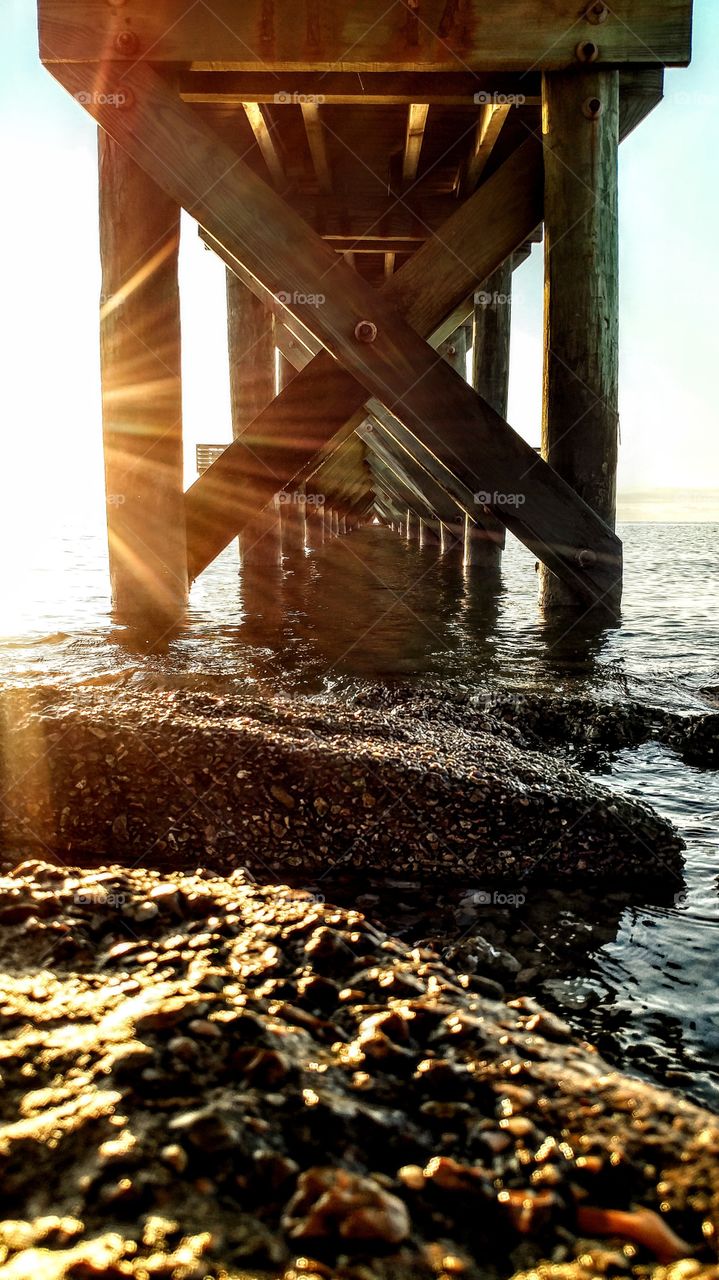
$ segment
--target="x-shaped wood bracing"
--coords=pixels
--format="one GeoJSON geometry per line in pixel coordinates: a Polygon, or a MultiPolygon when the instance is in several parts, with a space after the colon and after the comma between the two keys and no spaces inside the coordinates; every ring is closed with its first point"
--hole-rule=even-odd
{"type": "MultiPolygon", "coordinates": [[[[236,156],[153,69],[144,63],[129,67],[65,64],[52,68],[64,84],[127,152],[275,297],[287,297],[287,307],[327,349],[302,374],[305,394],[300,418],[281,401],[297,384],[297,378],[276,401],[287,428],[284,440],[313,433],[318,419],[310,409],[316,396],[321,418],[329,379],[340,375],[346,391],[344,419],[369,395],[377,398],[412,437],[427,469],[457,478],[465,488],[489,495],[488,508],[551,569],[591,601],[615,602],[621,589],[621,544],[614,534],[559,476],[442,360],[402,316],[389,286],[405,273],[398,273],[382,291],[375,291],[333,253],[307,224],[236,156]],[[361,341],[357,335],[375,330],[374,341],[361,341]]],[[[188,505],[190,540],[198,538],[198,526],[188,505]]],[[[424,282],[424,296],[438,281],[424,282]]],[[[542,212],[522,234],[526,239],[542,212]]],[[[203,567],[194,556],[193,572],[203,567]]],[[[212,525],[217,513],[206,509],[212,525]]],[[[305,458],[318,450],[305,448],[305,458]]],[[[481,280],[490,272],[474,273],[481,280]]]]}

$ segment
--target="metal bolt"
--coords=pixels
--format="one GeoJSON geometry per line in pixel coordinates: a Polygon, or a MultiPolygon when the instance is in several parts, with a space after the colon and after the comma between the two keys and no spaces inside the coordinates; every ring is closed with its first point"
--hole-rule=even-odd
{"type": "Polygon", "coordinates": [[[599,57],[599,48],[597,44],[592,41],[582,41],[577,47],[575,53],[578,60],[583,63],[594,63],[599,57]]]}
{"type": "Polygon", "coordinates": [[[139,51],[139,40],[136,34],[130,30],[124,30],[117,34],[114,44],[116,51],[125,57],[132,57],[139,51]]]}
{"type": "Polygon", "coordinates": [[[603,24],[609,16],[609,10],[607,5],[600,1],[591,5],[585,14],[585,19],[589,22],[595,25],[603,24]]]}
{"type": "Polygon", "coordinates": [[[597,561],[597,553],[590,549],[583,549],[577,553],[576,559],[581,569],[589,569],[596,565],[597,561]]]}
{"type": "Polygon", "coordinates": [[[377,327],[372,321],[366,320],[362,320],[357,323],[354,331],[355,337],[358,341],[369,344],[376,340],[378,332],[377,327]]]}
{"type": "Polygon", "coordinates": [[[603,112],[603,104],[599,98],[591,97],[584,102],[582,109],[585,116],[590,120],[595,120],[599,118],[603,112]]]}

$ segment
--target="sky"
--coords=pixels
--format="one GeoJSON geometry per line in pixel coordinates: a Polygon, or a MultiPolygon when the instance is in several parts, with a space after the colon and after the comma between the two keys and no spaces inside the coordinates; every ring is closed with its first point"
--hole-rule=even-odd
{"type": "MultiPolygon", "coordinates": [[[[99,265],[97,217],[96,129],[90,118],[38,63],[35,0],[0,0],[0,170],[6,179],[0,209],[0,411],[3,457],[0,479],[0,533],[71,518],[101,519],[103,508],[98,329],[99,265]]],[[[694,60],[690,69],[667,72],[664,103],[622,144],[620,164],[621,330],[621,409],[620,515],[719,519],[719,441],[716,372],[719,355],[715,317],[719,286],[716,242],[719,195],[719,7],[714,0],[695,0],[694,60]]],[[[194,479],[194,443],[230,440],[229,382],[224,312],[224,267],[199,241],[194,223],[185,219],[181,255],[186,479],[194,479]]],[[[542,362],[542,253],[538,248],[515,274],[509,421],[533,445],[540,439],[542,362]]]]}

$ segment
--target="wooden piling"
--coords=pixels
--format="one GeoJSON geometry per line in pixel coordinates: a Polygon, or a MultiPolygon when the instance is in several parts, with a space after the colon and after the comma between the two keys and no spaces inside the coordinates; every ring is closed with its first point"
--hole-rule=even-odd
{"type": "MultiPolygon", "coordinates": [[[[227,321],[232,425],[233,439],[239,439],[251,423],[275,398],[276,379],[273,317],[263,304],[234,273],[228,270],[226,279],[227,297],[227,321]]],[[[279,505],[275,503],[263,508],[261,504],[265,499],[253,494],[251,488],[245,499],[249,507],[257,507],[240,537],[240,556],[243,564],[281,564],[282,547],[279,505]]]]}
{"type": "Polygon", "coordinates": [[[180,306],[178,280],[180,208],[102,129],[99,135],[100,246],[102,267],[101,334],[102,404],[109,557],[113,606],[120,621],[136,624],[171,623],[181,617],[187,598],[188,584],[183,491],[180,306]]]}
{"type": "Polygon", "coordinates": [[[300,484],[290,491],[283,493],[281,504],[282,546],[283,553],[290,556],[303,555],[305,550],[307,530],[306,525],[306,490],[304,484],[300,484]]]}
{"type": "MultiPolygon", "coordinates": [[[[543,132],[545,163],[545,353],[543,425],[543,456],[613,530],[616,516],[616,477],[618,446],[618,199],[619,79],[618,71],[589,69],[544,74],[543,83],[543,132]]],[[[544,567],[541,572],[541,601],[546,608],[579,604],[581,598],[568,581],[561,582],[544,567]]],[[[606,604],[618,606],[621,595],[621,579],[606,593],[606,604]]]]}
{"type": "Polygon", "coordinates": [[[510,358],[512,278],[512,264],[510,259],[482,284],[475,294],[472,329],[472,386],[503,418],[507,418],[510,358]]]}

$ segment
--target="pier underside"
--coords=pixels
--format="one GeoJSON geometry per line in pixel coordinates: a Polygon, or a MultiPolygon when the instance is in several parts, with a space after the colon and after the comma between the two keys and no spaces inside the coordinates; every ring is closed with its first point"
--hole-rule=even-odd
{"type": "Polygon", "coordinates": [[[690,58],[691,0],[617,0],[616,5],[503,1],[488,8],[476,0],[367,0],[339,8],[325,0],[217,0],[188,7],[179,0],[39,0],[41,58],[101,126],[102,338],[104,427],[113,593],[119,614],[180,614],[189,584],[240,534],[243,559],[271,559],[376,516],[418,538],[424,525],[451,531],[486,572],[498,573],[506,528],[523,541],[543,567],[541,594],[546,607],[620,607],[622,547],[614,531],[618,417],[617,145],[661,99],[664,66],[685,65],[690,58]],[[204,241],[227,265],[234,440],[183,494],[177,246],[180,208],[195,217],[204,241]],[[541,455],[506,422],[512,271],[545,239],[545,374],[541,455]]]}

